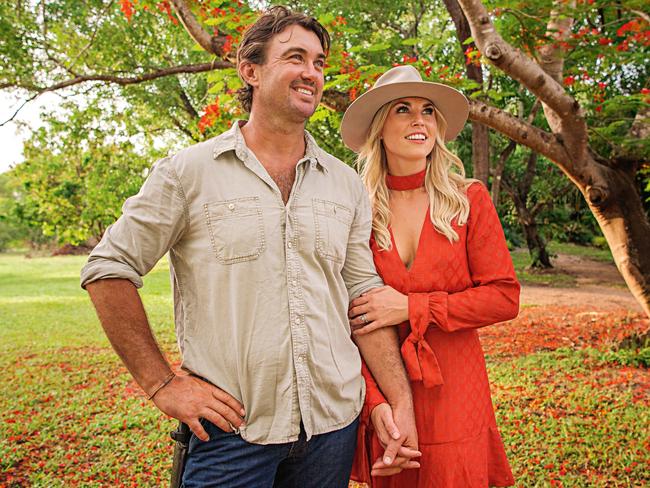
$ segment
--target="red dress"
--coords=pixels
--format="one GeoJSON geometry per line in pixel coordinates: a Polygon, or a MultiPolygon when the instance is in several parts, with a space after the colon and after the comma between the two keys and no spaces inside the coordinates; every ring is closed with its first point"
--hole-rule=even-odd
{"type": "MultiPolygon", "coordinates": [[[[482,184],[474,183],[467,190],[471,210],[467,224],[462,226],[453,225],[460,239],[453,243],[434,229],[427,212],[423,225],[417,251],[411,268],[407,270],[397,251],[394,240],[390,251],[380,250],[372,237],[371,242],[375,265],[385,283],[408,296],[409,321],[398,325],[403,359],[411,381],[421,457],[419,469],[409,469],[391,477],[372,477],[372,488],[465,488],[514,485],[514,481],[495,420],[483,352],[476,328],[511,319],[518,314],[519,287],[499,220],[488,193],[482,184]]],[[[370,484],[370,467],[384,452],[372,427],[369,414],[374,406],[385,401],[376,383],[364,364],[363,371],[367,386],[366,402],[362,414],[352,479],[370,484]]]]}

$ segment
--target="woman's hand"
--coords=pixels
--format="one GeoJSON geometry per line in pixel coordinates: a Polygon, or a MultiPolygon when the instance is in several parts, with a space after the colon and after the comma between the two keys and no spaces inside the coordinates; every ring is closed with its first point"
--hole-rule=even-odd
{"type": "Polygon", "coordinates": [[[400,293],[391,287],[387,286],[375,288],[357,298],[350,303],[349,311],[350,325],[355,335],[361,335],[366,334],[382,327],[395,325],[408,320],[408,296],[400,293]]]}
{"type": "Polygon", "coordinates": [[[390,405],[386,403],[382,403],[373,408],[371,415],[371,420],[380,442],[386,450],[383,457],[376,460],[371,469],[371,476],[388,476],[396,474],[400,472],[404,469],[410,469],[419,468],[420,464],[413,459],[421,456],[421,452],[408,446],[401,437],[393,417],[393,413],[390,405]]]}

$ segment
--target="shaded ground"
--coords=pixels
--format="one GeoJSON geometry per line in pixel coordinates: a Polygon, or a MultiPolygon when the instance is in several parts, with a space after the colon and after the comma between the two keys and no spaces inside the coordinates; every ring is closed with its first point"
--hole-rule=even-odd
{"type": "Polygon", "coordinates": [[[641,308],[627,288],[614,263],[599,261],[582,256],[559,254],[553,261],[554,269],[537,273],[548,275],[567,275],[573,278],[573,284],[566,286],[541,286],[523,282],[521,297],[521,306],[566,306],[583,308],[584,313],[601,310],[627,310],[633,312],[642,312],[641,308]]]}

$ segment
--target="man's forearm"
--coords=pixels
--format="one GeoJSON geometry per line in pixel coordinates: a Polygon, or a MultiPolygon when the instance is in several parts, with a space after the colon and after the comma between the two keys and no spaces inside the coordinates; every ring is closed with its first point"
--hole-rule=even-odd
{"type": "Polygon", "coordinates": [[[157,345],[146,316],[143,304],[136,288],[129,280],[121,279],[103,279],[88,284],[86,288],[94,305],[103,328],[111,344],[134,378],[147,394],[151,394],[154,389],[170,374],[171,368],[157,345]]]}
{"type": "Polygon", "coordinates": [[[395,327],[384,327],[365,335],[356,337],[355,341],[367,365],[385,397],[392,406],[403,404],[412,405],[412,399],[410,385],[406,371],[403,364],[400,350],[397,331],[395,327]]]}

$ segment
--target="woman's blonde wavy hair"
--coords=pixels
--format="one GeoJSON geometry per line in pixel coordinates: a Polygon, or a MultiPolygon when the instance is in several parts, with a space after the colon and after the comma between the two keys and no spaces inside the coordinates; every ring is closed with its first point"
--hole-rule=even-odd
{"type": "MultiPolygon", "coordinates": [[[[427,165],[425,179],[425,188],[429,196],[431,222],[436,230],[447,237],[451,243],[460,238],[451,223],[455,218],[458,225],[465,225],[469,215],[469,202],[465,191],[473,180],[465,178],[465,172],[461,160],[446,148],[444,141],[447,124],[441,113],[434,106],[437,128],[434,148],[427,158],[427,165]]],[[[377,244],[382,250],[390,250],[392,246],[390,234],[388,227],[391,215],[389,204],[389,192],[385,182],[387,171],[386,153],[380,136],[390,110],[397,102],[391,101],[382,106],[373,118],[368,137],[358,154],[357,163],[362,179],[368,190],[373,211],[373,219],[372,226],[377,244]]]]}

